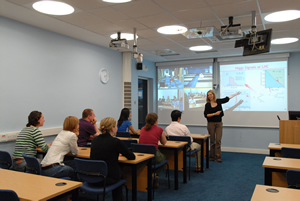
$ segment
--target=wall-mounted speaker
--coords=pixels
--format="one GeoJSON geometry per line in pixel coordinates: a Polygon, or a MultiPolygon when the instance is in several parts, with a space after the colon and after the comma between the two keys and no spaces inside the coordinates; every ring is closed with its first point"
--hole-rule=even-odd
{"type": "Polygon", "coordinates": [[[138,70],[142,70],[143,68],[143,64],[141,63],[137,63],[136,66],[137,71],[138,70]]]}

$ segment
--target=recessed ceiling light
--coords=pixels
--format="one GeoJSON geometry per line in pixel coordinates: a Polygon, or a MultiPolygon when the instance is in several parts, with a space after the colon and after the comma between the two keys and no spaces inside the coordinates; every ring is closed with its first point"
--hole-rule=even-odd
{"type": "Polygon", "coordinates": [[[39,2],[35,2],[32,6],[34,9],[42,13],[53,15],[66,15],[70,14],[74,12],[74,8],[71,6],[65,3],[56,1],[37,1],[39,2]]]}
{"type": "Polygon", "coordinates": [[[166,26],[158,28],[157,31],[162,34],[168,34],[170,35],[175,34],[179,34],[183,33],[187,31],[187,28],[182,26],[174,25],[170,25],[172,26],[166,26]]]}
{"type": "Polygon", "coordinates": [[[210,50],[213,48],[210,46],[195,46],[188,48],[192,51],[205,51],[210,50]]]}
{"type": "MultiPolygon", "coordinates": [[[[130,33],[121,33],[120,39],[121,37],[121,39],[132,40],[134,39],[134,35],[130,33]]],[[[113,33],[110,37],[113,39],[114,39],[118,38],[118,34],[116,32],[114,35],[113,33]]],[[[135,37],[138,38],[138,36],[135,37]]]]}
{"type": "Polygon", "coordinates": [[[103,2],[114,3],[124,3],[132,1],[133,0],[102,0],[103,2]]]}
{"type": "Polygon", "coordinates": [[[300,39],[296,38],[288,37],[290,38],[283,38],[273,39],[271,42],[271,44],[287,44],[296,42],[300,39]]]}
{"type": "Polygon", "coordinates": [[[298,10],[286,10],[284,11],[280,11],[272,13],[264,17],[266,18],[263,18],[267,21],[272,22],[282,22],[294,20],[300,18],[300,11],[298,10]]]}

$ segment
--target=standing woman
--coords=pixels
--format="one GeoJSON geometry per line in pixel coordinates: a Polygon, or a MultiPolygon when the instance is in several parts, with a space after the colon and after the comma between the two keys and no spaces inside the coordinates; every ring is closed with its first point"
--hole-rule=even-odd
{"type": "Polygon", "coordinates": [[[41,132],[38,128],[42,126],[43,126],[44,122],[45,122],[44,117],[42,113],[38,111],[33,111],[29,114],[28,118],[28,122],[25,128],[23,128],[21,132],[18,134],[13,155],[13,163],[11,169],[18,171],[24,172],[25,170],[25,166],[27,165],[22,155],[23,152],[28,156],[36,157],[37,153],[36,147],[37,149],[38,145],[42,150],[42,151],[46,153],[48,151],[49,147],[45,142],[41,132]]]}
{"type": "Polygon", "coordinates": [[[41,175],[59,178],[66,177],[70,177],[74,179],[75,172],[73,168],[64,164],[63,162],[64,156],[70,152],[74,155],[77,155],[78,151],[77,141],[79,133],[79,121],[77,117],[73,116],[66,117],[63,125],[63,129],[56,137],[46,155],[41,163],[42,167],[41,175]]]}
{"type": "Polygon", "coordinates": [[[118,122],[118,131],[125,132],[130,132],[132,134],[140,134],[140,130],[138,129],[139,130],[134,130],[134,129],[131,122],[128,120],[131,116],[131,114],[128,108],[123,108],[121,111],[121,112],[118,122]]]}
{"type": "Polygon", "coordinates": [[[238,92],[228,97],[226,97],[222,99],[216,99],[215,91],[211,90],[210,89],[207,93],[206,103],[204,113],[205,118],[207,118],[207,129],[210,135],[210,160],[213,161],[222,162],[221,157],[221,148],[222,128],[223,124],[222,122],[222,118],[224,115],[222,107],[222,104],[226,103],[233,97],[241,93],[239,92],[238,92]]]}
{"type": "MultiPolygon", "coordinates": [[[[110,185],[116,183],[121,179],[122,175],[121,169],[118,164],[118,158],[120,153],[129,160],[134,160],[135,156],[126,146],[121,140],[115,137],[118,129],[117,127],[117,123],[115,119],[110,117],[108,117],[101,120],[100,125],[100,130],[102,134],[95,137],[92,141],[90,156],[90,159],[95,160],[102,160],[106,162],[108,171],[107,173],[106,184],[110,185]]],[[[112,191],[113,201],[123,201],[122,186],[121,186],[116,189],[112,191]]],[[[98,184],[101,186],[104,184],[100,183],[98,184]]]]}
{"type": "MultiPolygon", "coordinates": [[[[144,144],[155,145],[157,150],[155,159],[153,159],[153,163],[158,164],[163,162],[166,158],[160,151],[158,148],[158,142],[160,141],[163,146],[167,143],[166,135],[163,129],[162,128],[157,126],[158,122],[158,118],[157,114],[153,113],[149,113],[146,117],[146,124],[141,130],[139,140],[139,144],[144,144]]],[[[158,169],[157,169],[154,176],[156,177],[154,186],[158,188],[158,176],[163,167],[162,167],[158,169]]]]}

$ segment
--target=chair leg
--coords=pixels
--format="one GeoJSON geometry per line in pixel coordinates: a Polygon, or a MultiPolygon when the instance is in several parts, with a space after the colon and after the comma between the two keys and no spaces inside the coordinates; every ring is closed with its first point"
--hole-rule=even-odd
{"type": "Polygon", "coordinates": [[[169,165],[167,163],[167,167],[168,181],[168,186],[170,190],[170,184],[169,171],[169,165]]]}
{"type": "Polygon", "coordinates": [[[191,167],[191,155],[189,153],[189,179],[190,181],[190,177],[191,167]]]}
{"type": "Polygon", "coordinates": [[[128,201],[128,189],[126,185],[125,184],[122,186],[125,186],[126,194],[126,201],[128,201]]]}

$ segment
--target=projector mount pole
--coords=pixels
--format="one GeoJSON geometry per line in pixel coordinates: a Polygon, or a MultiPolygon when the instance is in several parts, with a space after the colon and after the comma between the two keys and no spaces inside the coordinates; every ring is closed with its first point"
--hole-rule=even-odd
{"type": "Polygon", "coordinates": [[[117,40],[120,40],[121,38],[121,32],[117,32],[117,40]]]}
{"type": "Polygon", "coordinates": [[[137,45],[136,32],[136,28],[134,28],[133,32],[134,30],[134,39],[133,52],[136,53],[137,53],[137,45]]]}
{"type": "Polygon", "coordinates": [[[252,11],[252,21],[251,32],[254,33],[257,31],[256,28],[256,11],[252,11]]]}

